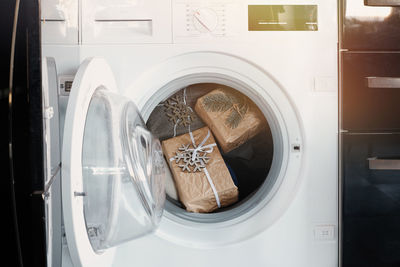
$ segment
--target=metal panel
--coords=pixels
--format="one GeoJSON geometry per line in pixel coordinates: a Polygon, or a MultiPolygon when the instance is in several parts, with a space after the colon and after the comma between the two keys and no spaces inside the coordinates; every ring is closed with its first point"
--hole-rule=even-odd
{"type": "Polygon", "coordinates": [[[400,159],[389,159],[374,157],[372,158],[368,158],[369,164],[369,169],[372,170],[400,170],[400,159]]]}
{"type": "Polygon", "coordinates": [[[368,88],[400,88],[400,77],[366,77],[367,81],[368,88]]]}

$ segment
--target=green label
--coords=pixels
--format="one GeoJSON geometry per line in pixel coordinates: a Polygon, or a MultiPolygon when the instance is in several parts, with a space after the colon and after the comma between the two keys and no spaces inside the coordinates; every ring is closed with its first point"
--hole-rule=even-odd
{"type": "Polygon", "coordinates": [[[318,5],[248,5],[248,30],[252,31],[318,31],[318,5]]]}

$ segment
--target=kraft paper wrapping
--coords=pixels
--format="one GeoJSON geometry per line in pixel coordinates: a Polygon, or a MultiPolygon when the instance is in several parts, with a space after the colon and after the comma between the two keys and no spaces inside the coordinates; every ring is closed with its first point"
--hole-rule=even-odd
{"type": "MultiPolygon", "coordinates": [[[[213,190],[210,185],[204,172],[183,172],[176,162],[168,160],[175,156],[179,148],[184,144],[193,144],[189,134],[184,134],[164,141],[162,143],[163,151],[174,177],[180,201],[185,205],[187,211],[204,213],[213,211],[218,208],[213,190]]],[[[217,190],[221,205],[221,207],[227,206],[237,201],[238,197],[238,190],[233,181],[222,157],[216,145],[208,156],[211,158],[206,167],[217,190]]],[[[207,135],[209,128],[205,127],[192,132],[196,145],[198,145],[207,135]]],[[[215,141],[211,133],[204,145],[214,144],[215,141]]]]}
{"type": "MultiPolygon", "coordinates": [[[[169,119],[165,112],[165,108],[161,102],[160,105],[155,107],[146,123],[148,129],[157,137],[161,140],[172,138],[174,134],[174,123],[168,120],[169,119]]],[[[193,109],[198,98],[206,94],[215,89],[218,86],[214,84],[194,84],[186,87],[186,101],[189,107],[193,109]]],[[[206,126],[202,120],[198,116],[194,116],[194,119],[190,126],[192,131],[206,126]]],[[[183,125],[178,125],[176,128],[176,136],[187,133],[188,131],[188,127],[183,125]]],[[[171,96],[169,99],[178,96],[183,96],[183,89],[171,96]]]]}
{"type": "Polygon", "coordinates": [[[241,145],[262,131],[266,124],[265,118],[261,112],[249,98],[248,101],[249,107],[238,126],[233,129],[226,124],[226,120],[230,112],[230,110],[222,112],[218,112],[206,111],[206,110],[203,104],[203,99],[208,95],[221,93],[225,94],[230,93],[230,89],[219,88],[198,99],[195,106],[195,110],[197,114],[207,125],[211,129],[221,148],[224,153],[227,153],[241,145]]]}

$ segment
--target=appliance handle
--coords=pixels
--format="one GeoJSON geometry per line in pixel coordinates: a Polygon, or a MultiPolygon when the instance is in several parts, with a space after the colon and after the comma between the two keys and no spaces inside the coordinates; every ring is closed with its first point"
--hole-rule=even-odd
{"type": "Polygon", "coordinates": [[[105,19],[95,19],[95,22],[140,22],[138,23],[143,22],[145,22],[152,23],[152,19],[116,19],[118,18],[114,19],[115,18],[108,19],[109,18],[105,19]]]}
{"type": "Polygon", "coordinates": [[[366,77],[367,83],[368,88],[400,88],[400,77],[366,77]]]}
{"type": "Polygon", "coordinates": [[[380,159],[377,157],[374,157],[366,159],[369,161],[369,169],[372,170],[400,170],[400,159],[380,159]]]}
{"type": "Polygon", "coordinates": [[[364,5],[367,6],[379,6],[383,7],[388,6],[400,6],[400,1],[398,0],[364,0],[364,5]]]}
{"type": "Polygon", "coordinates": [[[43,18],[42,17],[41,22],[65,22],[65,19],[49,19],[43,18]]]}

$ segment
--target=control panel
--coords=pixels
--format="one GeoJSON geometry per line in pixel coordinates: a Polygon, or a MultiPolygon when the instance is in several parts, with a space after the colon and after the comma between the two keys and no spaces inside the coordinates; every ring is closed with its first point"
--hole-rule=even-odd
{"type": "Polygon", "coordinates": [[[195,41],[199,39],[221,39],[221,37],[233,37],[237,28],[238,18],[237,14],[239,5],[234,2],[215,1],[211,2],[197,1],[176,1],[173,6],[173,11],[174,15],[173,20],[173,28],[174,42],[184,42],[190,39],[195,41]]]}
{"type": "Polygon", "coordinates": [[[318,31],[318,5],[314,4],[300,5],[292,5],[264,4],[264,1],[256,0],[249,1],[243,0],[106,0],[42,0],[42,37],[43,43],[56,44],[107,44],[184,43],[188,42],[197,43],[201,40],[214,41],[248,40],[255,36],[267,36],[255,33],[262,31],[318,31]]]}
{"type": "Polygon", "coordinates": [[[247,17],[246,6],[243,1],[221,0],[206,1],[198,0],[132,0],[42,0],[41,4],[42,10],[42,40],[44,44],[124,44],[147,43],[165,43],[195,41],[202,39],[220,40],[237,35],[238,24],[246,31],[247,17]]]}

